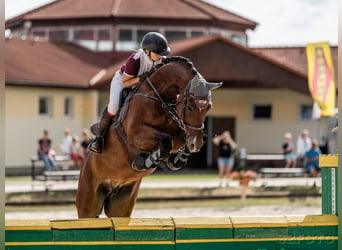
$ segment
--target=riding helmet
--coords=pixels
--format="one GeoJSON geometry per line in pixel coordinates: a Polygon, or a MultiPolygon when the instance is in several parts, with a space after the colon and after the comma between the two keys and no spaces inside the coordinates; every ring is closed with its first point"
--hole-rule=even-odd
{"type": "Polygon", "coordinates": [[[159,55],[164,56],[168,55],[170,53],[171,49],[169,48],[167,39],[161,34],[157,32],[149,32],[144,35],[144,36],[141,43],[141,48],[145,50],[149,50],[159,55]]]}

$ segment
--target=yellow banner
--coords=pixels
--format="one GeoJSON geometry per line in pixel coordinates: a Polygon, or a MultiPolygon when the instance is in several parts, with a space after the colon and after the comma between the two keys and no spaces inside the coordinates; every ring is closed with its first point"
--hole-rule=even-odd
{"type": "Polygon", "coordinates": [[[312,44],[307,44],[306,49],[308,69],[308,83],[309,89],[313,98],[318,104],[322,112],[322,116],[334,116],[335,102],[335,97],[336,93],[334,75],[334,68],[331,55],[329,43],[314,43],[312,44]]]}

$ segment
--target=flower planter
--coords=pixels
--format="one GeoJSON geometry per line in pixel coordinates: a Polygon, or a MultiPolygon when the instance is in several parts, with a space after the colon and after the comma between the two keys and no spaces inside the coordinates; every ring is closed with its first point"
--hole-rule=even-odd
{"type": "Polygon", "coordinates": [[[239,182],[241,186],[248,186],[248,185],[250,181],[250,179],[248,178],[243,178],[245,179],[240,179],[239,182]]]}

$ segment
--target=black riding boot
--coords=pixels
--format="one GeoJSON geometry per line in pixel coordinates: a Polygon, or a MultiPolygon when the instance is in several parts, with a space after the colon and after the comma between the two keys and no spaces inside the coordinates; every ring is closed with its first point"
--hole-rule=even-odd
{"type": "Polygon", "coordinates": [[[106,107],[103,112],[100,121],[96,124],[92,125],[91,128],[92,133],[96,135],[96,136],[93,141],[89,144],[89,150],[90,150],[97,153],[102,153],[102,152],[104,145],[104,138],[107,133],[109,128],[111,125],[113,121],[113,116],[108,115],[107,107],[106,107]]]}

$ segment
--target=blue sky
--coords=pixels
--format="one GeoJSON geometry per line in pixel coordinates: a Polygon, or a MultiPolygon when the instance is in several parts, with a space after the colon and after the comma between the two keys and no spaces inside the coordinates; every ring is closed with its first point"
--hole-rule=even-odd
{"type": "MultiPolygon", "coordinates": [[[[254,31],[248,31],[249,39],[249,45],[253,47],[260,47],[265,46],[269,47],[276,46],[304,46],[308,43],[326,41],[333,45],[337,45],[338,41],[338,0],[240,0],[204,0],[215,5],[252,20],[259,24],[254,31]]],[[[5,0],[5,19],[15,16],[49,2],[54,0],[5,0]]]]}

